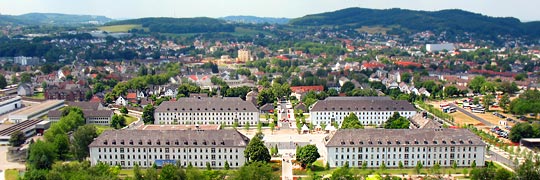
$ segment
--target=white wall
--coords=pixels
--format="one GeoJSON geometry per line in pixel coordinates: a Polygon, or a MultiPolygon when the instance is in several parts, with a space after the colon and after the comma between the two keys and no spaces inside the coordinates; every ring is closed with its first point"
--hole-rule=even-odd
{"type": "Polygon", "coordinates": [[[155,120],[155,124],[175,124],[175,119],[177,124],[193,124],[197,123],[201,124],[218,124],[233,125],[237,118],[239,125],[244,125],[249,123],[251,125],[256,125],[259,121],[259,112],[157,112],[154,114],[155,120]]]}
{"type": "MultiPolygon", "coordinates": [[[[381,125],[385,122],[392,116],[395,111],[358,111],[354,112],[359,119],[360,123],[364,125],[374,124],[377,125],[381,125]]],[[[325,124],[329,124],[333,118],[340,125],[345,117],[349,115],[350,112],[346,111],[311,111],[310,116],[311,120],[314,125],[325,124]]],[[[415,115],[417,111],[397,111],[401,114],[399,115],[404,117],[409,118],[415,115]]]]}

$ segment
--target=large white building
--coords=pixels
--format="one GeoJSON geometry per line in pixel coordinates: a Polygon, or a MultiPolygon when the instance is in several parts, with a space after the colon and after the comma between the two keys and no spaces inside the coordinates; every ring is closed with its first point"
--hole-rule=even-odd
{"type": "Polygon", "coordinates": [[[22,103],[21,98],[20,96],[7,96],[5,97],[0,97],[0,114],[4,114],[20,108],[22,107],[22,103]]]}
{"type": "Polygon", "coordinates": [[[444,43],[442,44],[426,44],[426,50],[429,52],[434,52],[446,50],[448,51],[452,51],[456,49],[455,45],[452,43],[444,43]]]}
{"type": "Polygon", "coordinates": [[[185,167],[190,164],[194,167],[206,167],[206,163],[210,163],[211,166],[220,168],[224,167],[226,162],[234,168],[243,166],[246,161],[244,155],[244,151],[250,139],[235,130],[127,130],[110,130],[104,132],[89,145],[90,151],[90,158],[92,166],[102,162],[111,165],[120,165],[123,167],[131,168],[136,163],[143,167],[150,167],[154,164],[161,166],[165,163],[179,164],[185,167]]]}
{"type": "Polygon", "coordinates": [[[154,124],[218,124],[233,125],[235,121],[242,126],[247,124],[252,125],[256,125],[259,121],[259,112],[255,105],[250,102],[244,101],[239,98],[210,98],[198,97],[196,98],[180,98],[176,101],[166,101],[162,103],[156,108],[154,116],[155,120],[154,124]]]}
{"type": "Polygon", "coordinates": [[[470,167],[473,162],[478,166],[485,166],[485,161],[484,156],[486,145],[480,138],[466,129],[394,129],[390,130],[380,129],[356,129],[354,130],[340,130],[331,135],[326,142],[326,147],[328,155],[326,160],[331,167],[338,167],[343,166],[347,161],[350,167],[361,167],[364,163],[369,167],[380,167],[384,162],[386,167],[398,167],[400,162],[406,167],[415,167],[419,161],[425,167],[430,167],[437,163],[442,167],[451,167],[454,162],[460,167],[470,167]]]}
{"type": "Polygon", "coordinates": [[[392,116],[394,112],[398,112],[403,117],[409,118],[416,114],[416,109],[412,104],[406,101],[398,100],[393,100],[388,97],[328,97],[327,99],[316,102],[310,110],[310,114],[311,122],[315,125],[329,124],[336,122],[341,126],[343,119],[351,113],[355,113],[362,125],[382,125],[392,116]]]}

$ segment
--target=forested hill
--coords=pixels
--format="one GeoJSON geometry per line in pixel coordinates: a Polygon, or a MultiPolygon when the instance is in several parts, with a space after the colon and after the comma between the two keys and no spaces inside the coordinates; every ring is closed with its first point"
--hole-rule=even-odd
{"type": "Polygon", "coordinates": [[[225,21],[216,19],[203,17],[197,18],[146,18],[118,21],[105,24],[108,25],[126,25],[131,24],[138,25],[142,25],[143,28],[148,28],[151,32],[168,33],[197,33],[220,32],[234,32],[235,27],[231,24],[227,24],[225,21]]]}
{"type": "Polygon", "coordinates": [[[466,32],[489,36],[504,35],[509,35],[539,37],[540,27],[540,22],[533,22],[523,23],[515,18],[502,18],[486,16],[461,10],[422,11],[407,10],[401,9],[390,9],[382,10],[359,8],[350,8],[332,12],[310,15],[290,20],[288,24],[302,26],[340,26],[357,28],[365,26],[401,27],[403,30],[414,31],[424,31],[429,30],[438,32],[447,31],[451,33],[461,33],[466,32]]]}
{"type": "Polygon", "coordinates": [[[28,13],[30,14],[16,15],[18,16],[6,15],[0,15],[0,25],[60,25],[76,25],[92,23],[103,24],[113,20],[104,16],[80,15],[74,15],[51,13],[28,13]]]}
{"type": "Polygon", "coordinates": [[[287,18],[276,18],[266,17],[246,16],[228,16],[220,18],[221,19],[232,22],[241,23],[264,24],[262,23],[277,24],[284,24],[288,23],[289,19],[287,18]]]}

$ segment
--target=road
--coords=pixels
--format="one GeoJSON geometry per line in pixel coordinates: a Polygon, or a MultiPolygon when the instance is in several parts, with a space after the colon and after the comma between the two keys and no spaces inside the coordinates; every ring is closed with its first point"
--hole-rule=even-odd
{"type": "Polygon", "coordinates": [[[287,154],[283,154],[285,155],[282,155],[283,160],[282,163],[282,180],[293,180],[293,168],[291,159],[293,159],[287,154]]]}
{"type": "Polygon", "coordinates": [[[489,153],[490,156],[486,159],[489,160],[496,161],[502,163],[511,168],[513,168],[515,166],[512,160],[507,159],[507,158],[500,154],[498,153],[503,153],[505,152],[501,152],[490,150],[489,153]]]}
{"type": "Polygon", "coordinates": [[[460,107],[452,103],[450,103],[450,106],[454,107],[459,111],[471,117],[472,118],[481,122],[485,125],[490,127],[494,126],[493,124],[488,121],[485,120],[473,114],[472,112],[468,111],[467,110],[460,107]]]}

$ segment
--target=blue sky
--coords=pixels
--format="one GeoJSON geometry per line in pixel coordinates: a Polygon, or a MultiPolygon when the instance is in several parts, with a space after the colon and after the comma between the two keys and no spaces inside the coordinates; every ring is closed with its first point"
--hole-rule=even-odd
{"type": "Polygon", "coordinates": [[[231,15],[250,15],[266,17],[283,17],[294,18],[306,15],[337,10],[350,7],[359,7],[380,9],[397,8],[421,10],[462,9],[491,16],[502,17],[516,17],[523,21],[540,20],[540,11],[537,10],[540,5],[540,0],[0,0],[0,13],[16,15],[32,12],[41,12],[75,14],[103,15],[114,18],[164,17],[221,17],[231,15]]]}

